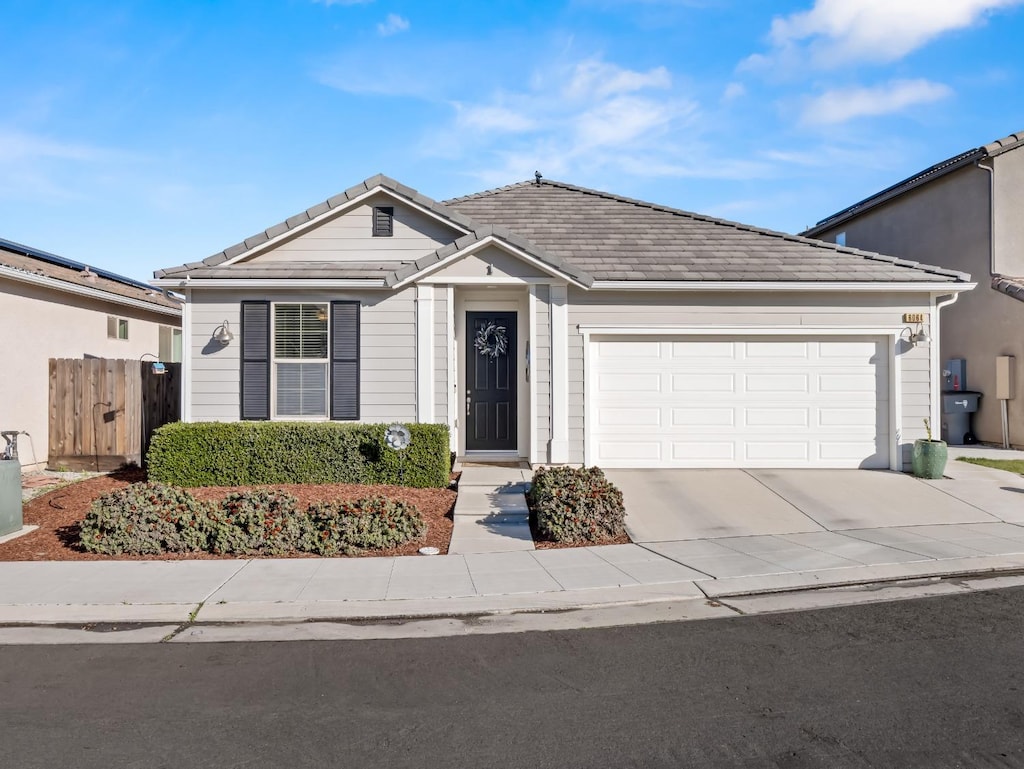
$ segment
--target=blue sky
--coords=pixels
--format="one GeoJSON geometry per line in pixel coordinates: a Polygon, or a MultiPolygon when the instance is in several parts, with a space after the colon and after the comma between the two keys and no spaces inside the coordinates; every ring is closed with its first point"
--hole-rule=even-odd
{"type": "Polygon", "coordinates": [[[796,231],[937,161],[1024,128],[1024,0],[566,0],[562,2],[403,2],[399,0],[306,0],[210,2],[62,2],[0,0],[5,35],[0,60],[0,236],[144,280],[157,268],[201,259],[381,171],[439,200],[527,179],[538,169],[547,177],[775,229],[796,231]]]}

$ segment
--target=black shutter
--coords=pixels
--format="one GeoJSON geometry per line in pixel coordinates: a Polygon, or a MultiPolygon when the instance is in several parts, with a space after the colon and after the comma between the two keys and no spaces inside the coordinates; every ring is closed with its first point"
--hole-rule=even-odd
{"type": "Polygon", "coordinates": [[[394,207],[388,206],[377,206],[373,208],[373,236],[378,237],[389,237],[393,236],[393,225],[394,207]]]}
{"type": "Polygon", "coordinates": [[[271,312],[270,303],[266,301],[242,301],[241,306],[241,326],[240,419],[245,420],[268,420],[270,416],[270,334],[271,312]]]}
{"type": "Polygon", "coordinates": [[[352,301],[333,301],[331,305],[331,401],[330,415],[332,420],[359,420],[359,386],[360,376],[359,363],[360,341],[360,303],[352,301]]]}

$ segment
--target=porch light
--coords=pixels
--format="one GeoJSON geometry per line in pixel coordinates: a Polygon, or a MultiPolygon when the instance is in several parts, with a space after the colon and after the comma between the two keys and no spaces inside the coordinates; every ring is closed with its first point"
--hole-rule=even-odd
{"type": "Polygon", "coordinates": [[[917,332],[911,332],[910,339],[911,344],[915,346],[930,343],[930,338],[924,329],[922,323],[918,328],[917,332]]]}
{"type": "Polygon", "coordinates": [[[221,326],[216,331],[213,338],[222,345],[227,345],[234,339],[234,335],[230,329],[230,324],[228,320],[225,320],[221,326]]]}

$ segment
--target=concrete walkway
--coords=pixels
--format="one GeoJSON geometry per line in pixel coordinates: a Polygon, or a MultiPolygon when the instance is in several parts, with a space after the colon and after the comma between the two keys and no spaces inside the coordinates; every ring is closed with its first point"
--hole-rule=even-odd
{"type": "MultiPolygon", "coordinates": [[[[964,504],[982,519],[963,522],[906,522],[895,516],[891,525],[829,530],[822,522],[836,523],[840,520],[810,509],[795,520],[805,529],[759,534],[717,536],[599,547],[535,550],[528,538],[522,495],[526,471],[495,468],[468,468],[460,496],[452,555],[434,557],[84,562],[0,562],[0,623],[169,623],[197,628],[207,623],[470,615],[681,601],[701,613],[709,599],[880,582],[1024,570],[1024,524],[1019,506],[1004,507],[999,492],[1023,488],[1021,476],[950,462],[952,474],[940,492],[924,482],[905,477],[905,481],[964,504]],[[982,507],[985,500],[1000,500],[988,512],[982,507]]],[[[899,510],[896,499],[883,510],[899,510]]]]}
{"type": "Polygon", "coordinates": [[[470,465],[461,467],[458,496],[454,512],[454,526],[449,548],[449,554],[474,554],[529,551],[535,549],[529,526],[529,513],[525,496],[532,473],[529,469],[470,465]]]}

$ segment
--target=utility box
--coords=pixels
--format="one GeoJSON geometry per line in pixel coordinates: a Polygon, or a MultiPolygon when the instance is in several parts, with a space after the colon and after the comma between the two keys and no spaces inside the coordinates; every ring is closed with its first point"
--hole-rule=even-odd
{"type": "Polygon", "coordinates": [[[951,359],[944,362],[942,371],[943,379],[942,391],[962,391],[967,390],[967,384],[966,363],[965,359],[951,359]]]}
{"type": "Polygon", "coordinates": [[[21,470],[20,462],[16,459],[8,460],[0,459],[0,537],[9,534],[22,530],[23,525],[21,470]]]}
{"type": "Polygon", "coordinates": [[[1000,400],[1009,400],[1014,398],[1015,372],[1015,360],[1014,356],[998,356],[996,359],[996,390],[995,397],[1000,400]]]}

